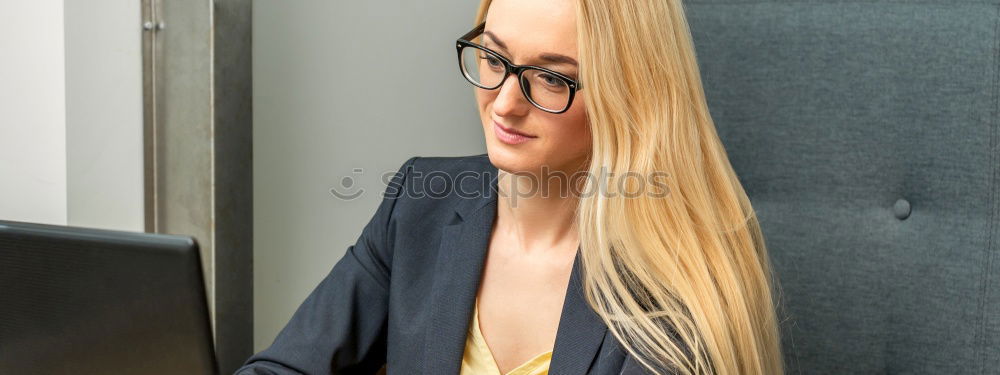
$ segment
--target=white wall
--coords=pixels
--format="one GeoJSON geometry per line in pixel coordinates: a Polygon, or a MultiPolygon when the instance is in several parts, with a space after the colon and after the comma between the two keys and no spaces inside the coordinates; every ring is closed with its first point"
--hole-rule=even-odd
{"type": "Polygon", "coordinates": [[[411,156],[471,155],[485,152],[484,138],[475,108],[473,87],[459,75],[454,40],[472,28],[478,1],[454,0],[395,1],[259,0],[253,2],[254,134],[254,259],[255,351],[267,347],[307,295],[343,255],[372,216],[385,187],[380,178],[383,172],[394,172],[411,156]],[[367,192],[355,201],[336,200],[329,190],[339,186],[344,177],[353,177],[357,187],[367,192]],[[366,172],[354,175],[353,168],[363,168],[366,172]]]}
{"type": "Polygon", "coordinates": [[[110,0],[78,1],[62,0],[1,1],[0,4],[0,94],[0,219],[141,231],[143,227],[142,156],[141,18],[139,3],[110,0]]]}
{"type": "Polygon", "coordinates": [[[68,221],[69,225],[138,231],[143,231],[143,146],[141,10],[139,1],[104,0],[65,0],[66,121],[67,187],[68,221]]]}
{"type": "Polygon", "coordinates": [[[67,201],[64,54],[63,0],[0,1],[0,50],[3,54],[0,60],[0,219],[58,224],[65,224],[67,220],[67,201]]]}

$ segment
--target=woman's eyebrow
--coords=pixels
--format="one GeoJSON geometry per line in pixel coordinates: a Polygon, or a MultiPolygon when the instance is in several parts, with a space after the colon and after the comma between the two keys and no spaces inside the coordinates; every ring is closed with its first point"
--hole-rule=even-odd
{"type": "MultiPolygon", "coordinates": [[[[577,61],[571,57],[559,54],[549,53],[544,53],[538,56],[542,60],[553,63],[560,63],[578,66],[577,61]]],[[[507,45],[502,41],[493,33],[489,31],[484,31],[483,34],[490,37],[490,39],[506,52],[507,50],[507,45]]]]}
{"type": "Polygon", "coordinates": [[[502,41],[494,34],[490,31],[484,31],[483,34],[490,37],[499,47],[505,50],[507,49],[507,48],[506,44],[502,41]]]}
{"type": "Polygon", "coordinates": [[[564,55],[558,54],[544,53],[539,56],[540,59],[554,63],[560,63],[567,64],[575,66],[579,66],[575,59],[564,55]]]}

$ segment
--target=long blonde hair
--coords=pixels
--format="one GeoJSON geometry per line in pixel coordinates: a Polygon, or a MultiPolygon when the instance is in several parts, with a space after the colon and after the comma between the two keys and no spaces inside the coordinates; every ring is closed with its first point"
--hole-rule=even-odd
{"type": "MultiPolygon", "coordinates": [[[[780,291],[771,274],[771,267],[756,214],[727,157],[708,110],[690,31],[680,0],[576,0],[581,89],[579,98],[585,101],[593,142],[589,168],[590,176],[652,175],[666,173],[667,196],[611,194],[593,194],[581,197],[577,211],[586,300],[621,344],[643,365],[655,373],[676,372],[682,374],[784,374],[774,294],[780,291]]],[[[481,0],[475,23],[483,22],[492,0],[481,0]]],[[[629,179],[625,188],[635,192],[637,180],[629,179]]],[[[588,178],[586,191],[596,189],[588,178]]]]}

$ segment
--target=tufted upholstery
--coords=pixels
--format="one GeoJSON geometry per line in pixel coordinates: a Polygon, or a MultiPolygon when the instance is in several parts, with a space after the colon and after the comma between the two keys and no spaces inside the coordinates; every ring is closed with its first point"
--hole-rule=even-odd
{"type": "Polygon", "coordinates": [[[685,3],[710,110],[736,170],[758,212],[781,289],[783,343],[788,374],[1000,374],[1000,112],[1000,1],[780,1],[692,0],[685,3]]]}

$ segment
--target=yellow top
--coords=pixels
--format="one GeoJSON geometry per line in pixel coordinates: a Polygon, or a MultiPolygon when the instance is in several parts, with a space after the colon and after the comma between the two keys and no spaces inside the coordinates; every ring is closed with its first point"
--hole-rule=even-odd
{"type": "Polygon", "coordinates": [[[501,374],[493,356],[480,330],[478,318],[478,297],[474,306],[472,321],[469,328],[461,368],[460,375],[547,375],[552,352],[551,350],[540,354],[515,368],[505,374],[501,374]]]}

